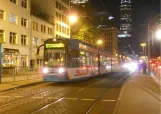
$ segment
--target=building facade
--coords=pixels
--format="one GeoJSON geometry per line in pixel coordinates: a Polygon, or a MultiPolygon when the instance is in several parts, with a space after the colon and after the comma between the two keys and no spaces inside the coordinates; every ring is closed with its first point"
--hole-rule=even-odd
{"type": "Polygon", "coordinates": [[[90,18],[91,13],[90,15],[91,11],[90,4],[90,0],[71,0],[70,5],[70,12],[71,16],[73,13],[77,15],[79,15],[79,17],[84,18],[90,18]]]}
{"type": "Polygon", "coordinates": [[[40,0],[32,0],[31,3],[32,4],[31,7],[31,14],[41,18],[44,19],[44,20],[54,24],[55,25],[54,30],[54,37],[60,37],[69,38],[70,36],[70,28],[69,17],[70,1],[68,0],[41,0],[41,3],[40,0]]]}
{"type": "Polygon", "coordinates": [[[125,52],[130,54],[128,50],[128,47],[132,45],[132,38],[131,40],[132,36],[132,11],[131,0],[121,0],[120,11],[120,30],[118,35],[119,39],[119,53],[121,53],[125,52]]]}
{"type": "Polygon", "coordinates": [[[30,51],[31,58],[30,61],[30,66],[33,67],[42,66],[43,58],[43,50],[44,52],[43,48],[40,48],[40,54],[38,55],[36,54],[37,50],[37,47],[43,44],[45,42],[43,41],[49,38],[53,38],[54,36],[54,25],[51,23],[39,18],[32,15],[31,16],[31,26],[32,24],[31,33],[31,41],[32,41],[30,46],[32,51],[30,51]]]}
{"type": "Polygon", "coordinates": [[[121,16],[120,19],[120,30],[122,35],[125,35],[121,37],[131,37],[132,25],[132,13],[131,0],[121,0],[120,11],[121,14],[119,15],[121,16]]]}
{"type": "Polygon", "coordinates": [[[114,54],[117,54],[118,46],[118,35],[117,37],[118,33],[118,29],[116,28],[100,28],[102,33],[103,33],[103,37],[104,35],[103,40],[102,48],[107,51],[114,54]]]}
{"type": "Polygon", "coordinates": [[[30,41],[30,0],[1,0],[0,7],[0,37],[3,38],[2,47],[2,53],[3,55],[2,60],[2,64],[6,64],[5,65],[9,64],[13,64],[17,66],[24,66],[24,67],[29,65],[29,61],[30,57],[29,53],[30,41]]]}
{"type": "Polygon", "coordinates": [[[43,55],[43,49],[41,49],[40,54],[39,56],[36,56],[36,51],[37,47],[43,44],[44,40],[48,38],[56,37],[60,37],[69,38],[70,36],[70,28],[68,16],[69,16],[70,1],[68,0],[62,0],[64,1],[56,0],[40,0],[27,0],[1,0],[0,5],[0,43],[2,38],[3,39],[2,44],[2,64],[5,65],[12,64],[18,67],[35,67],[38,62],[40,63],[39,65],[43,64],[42,63],[43,55]],[[32,7],[35,6],[34,8],[32,7]]]}

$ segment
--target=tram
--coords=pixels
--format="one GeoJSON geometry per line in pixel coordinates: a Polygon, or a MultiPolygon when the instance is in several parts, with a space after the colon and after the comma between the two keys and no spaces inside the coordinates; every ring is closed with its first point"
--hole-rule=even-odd
{"type": "MultiPolygon", "coordinates": [[[[45,40],[43,45],[44,47],[43,69],[42,71],[43,73],[43,80],[49,82],[59,82],[66,81],[83,78],[88,77],[96,76],[96,75],[105,73],[110,72],[110,64],[111,60],[110,53],[106,51],[104,51],[100,49],[98,51],[98,48],[91,45],[83,42],[79,40],[74,39],[60,38],[52,38],[45,40]],[[100,62],[100,64],[98,64],[98,59],[100,62]]],[[[37,55],[39,52],[38,50],[37,55]]]]}

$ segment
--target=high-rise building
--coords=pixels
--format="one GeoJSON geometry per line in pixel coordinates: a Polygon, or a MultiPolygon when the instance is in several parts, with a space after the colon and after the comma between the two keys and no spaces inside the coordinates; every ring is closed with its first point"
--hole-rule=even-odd
{"type": "Polygon", "coordinates": [[[127,52],[128,54],[127,47],[129,47],[131,45],[132,45],[131,37],[133,36],[131,35],[132,29],[132,11],[131,0],[121,0],[120,9],[120,31],[118,36],[119,38],[119,51],[122,52],[127,52]]]}
{"type": "Polygon", "coordinates": [[[121,14],[120,17],[121,15],[120,20],[120,30],[123,38],[124,37],[131,37],[132,25],[132,13],[131,0],[121,0],[120,11],[121,14]]]}
{"type": "Polygon", "coordinates": [[[99,29],[101,30],[101,32],[103,35],[103,41],[104,43],[102,45],[102,49],[103,49],[111,53],[116,54],[117,54],[118,46],[118,38],[117,33],[118,35],[118,29],[117,28],[113,28],[103,27],[99,29]]]}
{"type": "Polygon", "coordinates": [[[90,1],[88,0],[71,0],[72,5],[73,4],[76,4],[87,3],[90,1]]]}
{"type": "Polygon", "coordinates": [[[89,17],[90,16],[89,12],[90,14],[90,1],[88,0],[71,0],[70,3],[70,7],[71,7],[70,11],[71,15],[73,13],[75,13],[81,17],[89,17]]]}

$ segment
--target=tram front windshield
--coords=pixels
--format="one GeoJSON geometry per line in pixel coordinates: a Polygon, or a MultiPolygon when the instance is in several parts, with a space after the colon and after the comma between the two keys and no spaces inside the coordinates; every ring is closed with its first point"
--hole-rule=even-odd
{"type": "Polygon", "coordinates": [[[45,66],[52,67],[61,67],[65,66],[65,49],[63,48],[48,48],[50,49],[45,49],[44,56],[44,58],[45,66]]]}

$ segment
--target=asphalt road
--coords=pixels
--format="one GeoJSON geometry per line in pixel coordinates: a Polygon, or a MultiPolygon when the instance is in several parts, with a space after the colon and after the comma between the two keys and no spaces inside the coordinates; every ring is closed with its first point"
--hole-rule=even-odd
{"type": "Polygon", "coordinates": [[[0,113],[7,114],[108,114],[112,114],[120,92],[122,86],[128,78],[130,73],[126,72],[122,71],[123,72],[118,72],[110,73],[105,75],[99,76],[84,80],[64,83],[46,83],[32,86],[3,92],[0,92],[0,113]]]}

